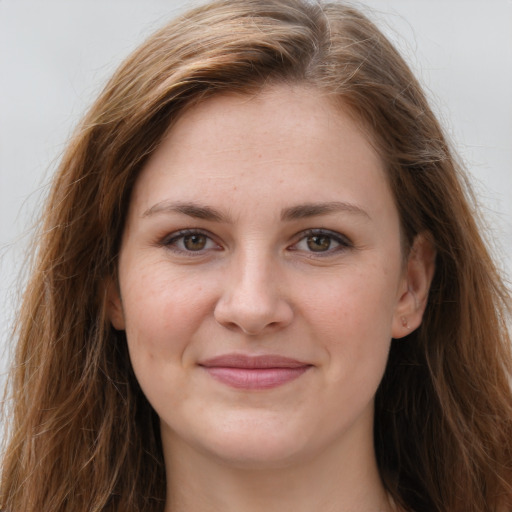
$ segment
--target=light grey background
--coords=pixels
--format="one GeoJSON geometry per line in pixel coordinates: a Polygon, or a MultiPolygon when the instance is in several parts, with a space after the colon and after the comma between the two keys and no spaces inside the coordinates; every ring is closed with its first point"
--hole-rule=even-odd
{"type": "MultiPolygon", "coordinates": [[[[8,356],[6,348],[14,312],[23,281],[19,275],[26,252],[30,249],[30,230],[47,189],[47,184],[74,126],[120,61],[150,33],[182,9],[186,2],[179,0],[90,0],[56,1],[0,0],[0,373],[5,369],[8,356]]],[[[508,275],[512,276],[512,0],[370,0],[365,3],[376,10],[372,16],[403,52],[427,89],[433,104],[472,175],[495,241],[498,260],[508,275]]]]}

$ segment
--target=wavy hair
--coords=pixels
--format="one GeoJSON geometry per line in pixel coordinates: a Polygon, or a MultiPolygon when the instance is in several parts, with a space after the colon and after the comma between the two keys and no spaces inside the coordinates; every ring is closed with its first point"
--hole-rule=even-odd
{"type": "Polygon", "coordinates": [[[512,510],[512,359],[508,329],[510,296],[488,253],[467,181],[418,83],[401,56],[368,18],[347,4],[301,0],[218,0],[188,12],[155,33],[122,64],[79,126],[62,159],[42,217],[31,273],[17,323],[15,362],[10,381],[11,405],[1,480],[0,510],[14,512],[109,512],[130,510],[144,512],[163,510],[165,499],[165,476],[158,419],[139,388],[130,365],[124,333],[115,331],[107,320],[105,281],[115,275],[120,240],[134,180],[166,132],[187,107],[228,90],[253,95],[270,83],[304,84],[327,94],[350,110],[368,133],[385,163],[408,250],[416,234],[427,232],[437,251],[436,270],[422,326],[404,339],[393,341],[386,372],[376,396],[375,450],[383,484],[403,510],[419,512],[472,512],[512,510]]]}

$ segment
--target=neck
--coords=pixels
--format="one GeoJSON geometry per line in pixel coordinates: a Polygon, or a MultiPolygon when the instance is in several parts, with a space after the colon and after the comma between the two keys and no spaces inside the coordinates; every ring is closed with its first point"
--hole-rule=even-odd
{"type": "Polygon", "coordinates": [[[166,512],[211,512],[221,510],[225,512],[282,512],[283,508],[297,512],[389,512],[393,510],[381,482],[372,446],[362,454],[360,447],[331,447],[323,453],[278,465],[247,465],[223,460],[198,451],[181,442],[172,442],[172,450],[166,450],[166,466],[168,478],[166,512]]]}

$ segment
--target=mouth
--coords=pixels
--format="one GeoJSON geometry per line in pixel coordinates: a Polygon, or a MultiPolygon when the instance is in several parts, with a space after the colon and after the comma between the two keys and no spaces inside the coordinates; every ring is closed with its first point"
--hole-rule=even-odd
{"type": "Polygon", "coordinates": [[[261,390],[274,388],[290,382],[298,378],[306,372],[313,365],[293,359],[276,355],[249,356],[241,354],[226,354],[201,362],[199,366],[203,368],[214,379],[234,388],[250,390],[261,390]]]}

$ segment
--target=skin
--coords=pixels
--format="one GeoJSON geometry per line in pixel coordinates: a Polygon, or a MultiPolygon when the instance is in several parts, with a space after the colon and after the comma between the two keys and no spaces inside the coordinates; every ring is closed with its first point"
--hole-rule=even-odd
{"type": "Polygon", "coordinates": [[[168,483],[167,511],[271,511],[275,510],[314,511],[366,511],[391,510],[377,470],[372,440],[374,397],[386,365],[391,338],[403,337],[420,324],[433,271],[433,252],[421,235],[405,259],[401,249],[399,219],[381,160],[353,119],[320,94],[304,87],[272,86],[253,97],[222,94],[191,108],[175,124],[142,171],[134,187],[119,258],[118,283],[110,285],[110,317],[115,328],[125,330],[134,371],[145,394],[160,417],[168,483]],[[229,353],[285,356],[309,365],[300,377],[270,389],[238,389],[216,379],[202,365],[206,359],[229,353]]]}

